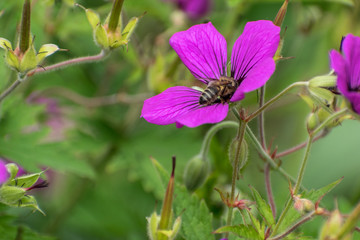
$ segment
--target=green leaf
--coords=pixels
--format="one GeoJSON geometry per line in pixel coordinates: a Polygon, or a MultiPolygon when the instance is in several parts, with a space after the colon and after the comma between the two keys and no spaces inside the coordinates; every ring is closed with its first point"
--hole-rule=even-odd
{"type": "MultiPolygon", "coordinates": [[[[304,198],[310,200],[310,201],[315,202],[322,196],[328,193],[329,192],[341,182],[343,178],[340,179],[326,186],[316,190],[309,190],[311,191],[301,193],[303,199],[304,198]]],[[[279,232],[286,229],[291,225],[299,218],[302,216],[292,207],[288,212],[279,228],[279,232]]]]}
{"type": "Polygon", "coordinates": [[[46,166],[61,171],[68,171],[84,177],[95,178],[95,173],[94,171],[87,162],[78,160],[70,153],[63,149],[62,145],[59,143],[35,144],[33,134],[28,134],[26,135],[18,136],[5,140],[0,138],[0,156],[2,156],[15,161],[26,168],[34,169],[38,166],[46,166]]]}
{"type": "MultiPolygon", "coordinates": [[[[214,239],[214,235],[212,233],[212,215],[204,202],[196,197],[196,195],[192,195],[186,190],[185,186],[179,184],[175,184],[174,194],[176,197],[174,198],[173,207],[175,211],[175,216],[181,216],[182,223],[181,228],[180,235],[185,239],[190,240],[194,240],[205,239],[210,240],[214,239]]],[[[161,178],[164,185],[167,184],[170,175],[158,162],[153,160],[154,165],[156,170],[161,178]]]]}
{"type": "Polygon", "coordinates": [[[256,240],[260,240],[263,239],[254,228],[253,226],[248,226],[241,224],[240,225],[230,226],[225,226],[220,228],[215,231],[215,233],[224,233],[229,232],[234,234],[240,237],[242,237],[246,239],[256,240]]]}
{"type": "Polygon", "coordinates": [[[53,44],[45,44],[43,45],[42,45],[36,57],[37,59],[37,64],[38,64],[45,58],[51,55],[60,49],[59,48],[57,45],[53,44]]]}
{"type": "Polygon", "coordinates": [[[311,190],[306,193],[302,193],[302,198],[304,198],[309,199],[309,200],[314,202],[316,201],[322,196],[328,193],[340,183],[343,179],[343,177],[326,186],[316,190],[311,190]]]}
{"type": "Polygon", "coordinates": [[[256,190],[255,188],[251,187],[250,187],[253,194],[254,200],[256,201],[257,207],[257,208],[269,227],[273,226],[275,223],[270,206],[265,201],[256,190]]]}
{"type": "Polygon", "coordinates": [[[265,226],[261,225],[261,224],[257,218],[250,212],[252,211],[247,210],[248,213],[250,217],[252,224],[255,229],[259,234],[262,239],[264,238],[265,226]]]}

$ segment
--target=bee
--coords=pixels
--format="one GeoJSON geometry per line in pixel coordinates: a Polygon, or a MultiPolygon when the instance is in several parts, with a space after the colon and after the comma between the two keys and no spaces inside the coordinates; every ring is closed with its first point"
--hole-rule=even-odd
{"type": "Polygon", "coordinates": [[[221,76],[219,80],[215,80],[211,81],[210,82],[206,88],[202,93],[199,100],[199,104],[202,105],[207,106],[211,105],[215,103],[222,103],[229,102],[239,85],[238,81],[234,80],[234,78],[225,76],[221,76]]]}

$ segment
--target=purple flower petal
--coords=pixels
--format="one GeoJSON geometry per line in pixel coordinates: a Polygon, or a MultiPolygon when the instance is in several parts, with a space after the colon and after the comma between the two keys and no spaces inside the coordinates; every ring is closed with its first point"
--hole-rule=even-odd
{"type": "Polygon", "coordinates": [[[243,99],[244,97],[244,93],[252,91],[257,89],[264,85],[271,76],[275,70],[275,63],[273,59],[274,58],[268,58],[263,60],[262,59],[261,63],[257,64],[248,74],[244,80],[243,80],[231,99],[232,102],[238,101],[243,99]]]}
{"type": "Polygon", "coordinates": [[[227,115],[229,106],[227,105],[229,104],[214,104],[214,105],[203,107],[198,108],[178,118],[177,120],[180,124],[185,125],[189,127],[196,127],[203,124],[210,123],[210,124],[217,123],[225,119],[227,115]]]}
{"type": "Polygon", "coordinates": [[[188,17],[195,20],[200,18],[202,17],[209,11],[211,3],[210,0],[177,0],[178,7],[186,13],[188,17]]]}
{"type": "Polygon", "coordinates": [[[348,84],[351,89],[355,89],[359,87],[360,85],[360,38],[352,35],[353,34],[348,34],[343,41],[342,45],[342,49],[348,66],[348,70],[346,71],[349,71],[350,77],[348,84]]]}
{"type": "Polygon", "coordinates": [[[272,58],[276,52],[280,41],[280,27],[274,25],[271,21],[263,20],[258,20],[260,21],[250,22],[246,24],[243,32],[240,37],[236,41],[232,50],[231,61],[232,66],[231,69],[231,75],[234,79],[242,81],[244,79],[254,70],[260,70],[260,68],[255,66],[260,64],[269,58],[272,58]]]}
{"type": "Polygon", "coordinates": [[[149,122],[160,125],[164,125],[176,123],[178,128],[184,125],[190,127],[195,127],[207,123],[215,123],[221,121],[226,117],[228,110],[228,104],[223,105],[219,104],[203,107],[198,104],[201,92],[191,88],[178,86],[180,87],[173,87],[166,90],[160,94],[145,100],[141,116],[142,117],[149,122]]]}
{"type": "Polygon", "coordinates": [[[219,79],[221,76],[226,75],[227,47],[225,38],[219,33],[213,25],[210,23],[196,25],[188,29],[188,30],[176,33],[170,38],[170,44],[176,52],[182,61],[195,77],[206,84],[212,79],[219,79]]]}
{"type": "Polygon", "coordinates": [[[349,91],[348,86],[349,77],[347,73],[346,61],[340,53],[334,50],[332,50],[329,55],[330,55],[330,63],[331,67],[335,72],[337,76],[337,85],[340,91],[343,95],[347,95],[349,91]]]}
{"type": "Polygon", "coordinates": [[[4,161],[0,160],[0,185],[6,182],[10,175],[8,171],[7,172],[6,163],[4,161]]]}

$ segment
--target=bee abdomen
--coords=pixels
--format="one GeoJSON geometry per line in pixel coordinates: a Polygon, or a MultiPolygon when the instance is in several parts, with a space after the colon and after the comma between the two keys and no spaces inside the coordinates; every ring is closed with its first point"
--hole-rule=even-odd
{"type": "Polygon", "coordinates": [[[219,89],[218,87],[210,86],[209,85],[202,93],[199,100],[199,104],[202,105],[208,105],[212,103],[216,100],[218,95],[219,89]]]}

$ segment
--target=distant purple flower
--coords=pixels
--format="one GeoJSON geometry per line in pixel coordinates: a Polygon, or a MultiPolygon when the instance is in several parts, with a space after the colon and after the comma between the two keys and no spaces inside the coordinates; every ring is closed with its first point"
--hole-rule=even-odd
{"type": "Polygon", "coordinates": [[[233,102],[242,100],[247,92],[250,92],[263,86],[273,73],[275,69],[275,64],[273,57],[278,47],[280,39],[280,28],[276,26],[270,21],[261,20],[247,23],[242,34],[236,41],[234,45],[231,57],[231,73],[230,77],[225,77],[227,74],[227,46],[225,38],[219,33],[211,23],[195,25],[186,31],[175,33],[170,40],[170,44],[177,53],[184,64],[197,79],[208,85],[207,90],[214,84],[219,83],[219,79],[233,79],[237,86],[232,86],[235,90],[225,97],[221,98],[220,94],[216,99],[205,104],[200,99],[206,93],[192,88],[179,86],[169,88],[162,93],[146,100],[143,107],[141,116],[149,122],[154,124],[165,125],[175,123],[179,127],[183,126],[194,127],[207,123],[216,123],[222,121],[227,115],[229,106],[227,102],[233,102]]]}
{"type": "Polygon", "coordinates": [[[360,37],[354,36],[352,34],[348,34],[343,40],[341,48],[342,55],[334,49],[330,53],[331,68],[334,69],[337,76],[337,86],[340,92],[348,99],[351,104],[353,109],[356,113],[360,114],[360,37]]]}
{"type": "Polygon", "coordinates": [[[6,182],[10,175],[8,171],[7,170],[6,166],[6,162],[1,160],[0,158],[0,185],[6,182]]]}
{"type": "Polygon", "coordinates": [[[188,17],[195,20],[200,18],[204,16],[210,10],[211,4],[211,0],[173,0],[173,1],[178,7],[180,9],[187,14],[188,17]]]}

